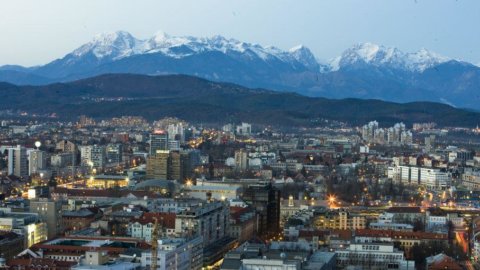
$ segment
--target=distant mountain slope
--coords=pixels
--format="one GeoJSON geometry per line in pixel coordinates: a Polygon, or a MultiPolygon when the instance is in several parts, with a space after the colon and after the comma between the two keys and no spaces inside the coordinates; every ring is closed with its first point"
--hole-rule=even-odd
{"type": "Polygon", "coordinates": [[[266,88],[281,91],[290,91],[311,96],[333,98],[348,98],[379,99],[398,102],[427,101],[439,102],[467,108],[480,109],[480,68],[469,63],[445,57],[424,49],[411,53],[405,53],[396,48],[391,48],[369,43],[361,43],[348,48],[338,57],[326,63],[319,62],[306,46],[298,46],[286,51],[276,48],[247,43],[218,36],[209,38],[187,37],[174,37],[161,32],[148,39],[140,40],[126,32],[120,31],[113,33],[98,35],[94,39],[61,58],[42,66],[28,68],[12,65],[0,67],[0,81],[23,85],[42,85],[58,82],[66,82],[111,73],[129,73],[150,75],[183,74],[195,76],[218,82],[230,82],[254,88],[266,88]]]}
{"type": "Polygon", "coordinates": [[[43,86],[17,86],[0,82],[0,110],[19,110],[35,113],[56,113],[64,118],[73,119],[82,114],[101,118],[125,115],[140,115],[152,120],[167,116],[175,116],[190,121],[208,123],[222,123],[234,120],[263,124],[290,126],[316,126],[323,120],[335,120],[359,124],[375,119],[384,124],[391,124],[402,121],[408,124],[415,122],[436,122],[442,126],[473,126],[477,125],[480,114],[455,108],[444,104],[425,102],[401,104],[376,100],[367,100],[351,99],[335,100],[302,96],[295,93],[281,92],[259,89],[251,89],[228,83],[217,83],[194,77],[182,75],[152,76],[125,74],[109,74],[68,83],[59,83],[43,86]]]}

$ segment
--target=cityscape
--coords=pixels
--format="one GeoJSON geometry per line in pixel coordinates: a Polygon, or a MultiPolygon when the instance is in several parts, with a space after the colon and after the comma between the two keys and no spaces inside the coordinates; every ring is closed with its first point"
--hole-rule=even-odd
{"type": "MultiPolygon", "coordinates": [[[[458,13],[455,17],[480,23],[478,3],[421,1],[381,3],[374,1],[306,1],[300,4],[302,17],[289,1],[280,1],[273,12],[250,7],[264,4],[245,0],[246,7],[235,1],[146,1],[143,6],[101,0],[92,4],[76,0],[69,4],[48,2],[42,7],[30,0],[27,23],[55,6],[65,14],[42,18],[36,31],[54,35],[60,52],[69,32],[78,31],[78,16],[91,15],[77,35],[85,36],[91,32],[102,33],[53,61],[39,57],[50,50],[48,46],[35,52],[36,57],[21,53],[20,39],[14,32],[26,25],[15,25],[14,14],[5,14],[14,43],[0,45],[0,51],[8,47],[16,58],[6,55],[0,64],[0,269],[17,270],[151,270],[341,270],[401,270],[480,269],[480,114],[479,110],[480,65],[474,64],[477,51],[468,53],[429,41],[429,34],[424,40],[408,41],[421,50],[409,54],[393,47],[359,42],[371,37],[372,29],[344,33],[348,40],[364,36],[352,47],[328,61],[317,55],[323,50],[315,44],[312,50],[302,45],[286,50],[284,38],[307,39],[303,34],[267,35],[260,29],[249,28],[245,13],[255,21],[268,15],[275,22],[289,16],[298,23],[313,23],[317,16],[338,16],[338,11],[361,6],[367,22],[380,25],[386,13],[398,20],[397,8],[418,12],[412,19],[420,24],[403,31],[431,29],[439,34],[457,34],[474,25],[435,30],[420,23],[429,19],[425,10],[458,13]],[[161,22],[174,33],[186,32],[178,21],[170,22],[169,17],[188,15],[193,35],[157,33],[151,38],[138,38],[119,28],[131,24],[134,32],[145,33],[161,22]],[[223,30],[238,27],[247,39],[269,40],[281,44],[279,48],[210,34],[194,22],[203,21],[221,34],[232,35],[223,30]],[[423,48],[423,42],[453,55],[449,58],[423,48]],[[155,10],[173,14],[158,19],[155,10]],[[220,13],[226,25],[214,26],[220,13]],[[152,27],[146,27],[142,20],[152,20],[152,27]],[[120,17],[131,8],[132,17],[120,17]],[[102,22],[111,22],[104,34],[102,22]]],[[[479,45],[480,39],[466,35],[458,42],[466,47],[479,45]]],[[[390,29],[378,28],[378,41],[388,43],[390,29]]],[[[0,4],[11,12],[25,7],[25,3],[0,4]]],[[[334,56],[338,51],[325,49],[325,55],[334,56]]],[[[267,21],[264,28],[279,30],[267,21]]],[[[337,27],[334,22],[322,31],[337,27]]],[[[400,42],[406,52],[412,48],[400,42]]],[[[398,35],[406,39],[411,33],[398,35]]]]}

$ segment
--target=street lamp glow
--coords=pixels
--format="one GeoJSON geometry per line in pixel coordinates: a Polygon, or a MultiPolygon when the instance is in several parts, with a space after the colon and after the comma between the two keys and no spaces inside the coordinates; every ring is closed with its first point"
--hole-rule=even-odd
{"type": "Polygon", "coordinates": [[[40,149],[41,143],[40,141],[36,141],[35,143],[35,147],[38,149],[39,147],[40,149]]]}

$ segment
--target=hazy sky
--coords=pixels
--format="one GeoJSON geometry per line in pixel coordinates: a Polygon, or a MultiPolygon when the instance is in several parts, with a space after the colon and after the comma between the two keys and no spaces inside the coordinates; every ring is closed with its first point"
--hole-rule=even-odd
{"type": "Polygon", "coordinates": [[[210,36],[218,34],[248,42],[270,45],[285,49],[301,44],[308,46],[319,59],[329,59],[338,55],[345,49],[358,42],[371,42],[397,47],[404,51],[415,51],[423,47],[444,55],[480,64],[480,0],[293,0],[289,1],[277,0],[189,0],[175,0],[169,1],[151,0],[6,0],[0,2],[0,65],[7,64],[36,65],[45,63],[62,56],[90,40],[97,33],[126,30],[138,38],[147,38],[160,30],[172,35],[210,36]]]}

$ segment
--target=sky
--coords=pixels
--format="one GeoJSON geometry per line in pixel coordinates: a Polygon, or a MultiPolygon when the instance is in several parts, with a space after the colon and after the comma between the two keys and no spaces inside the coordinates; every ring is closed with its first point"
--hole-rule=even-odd
{"type": "Polygon", "coordinates": [[[425,48],[445,56],[480,64],[480,0],[259,0],[255,1],[249,0],[135,0],[6,0],[0,2],[0,65],[15,64],[30,66],[44,64],[61,57],[90,40],[97,34],[124,30],[141,39],[149,38],[159,31],[175,36],[212,36],[217,34],[247,42],[275,46],[285,50],[303,43],[321,60],[327,60],[335,57],[354,44],[362,42],[369,42],[396,47],[408,53],[425,48]]]}

